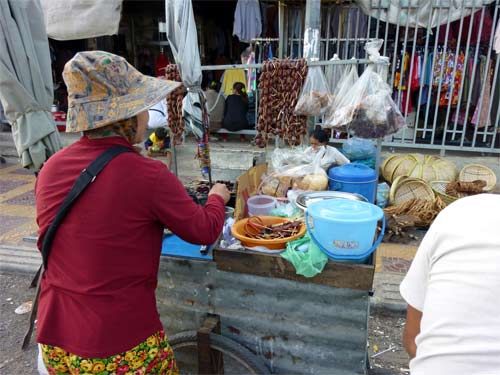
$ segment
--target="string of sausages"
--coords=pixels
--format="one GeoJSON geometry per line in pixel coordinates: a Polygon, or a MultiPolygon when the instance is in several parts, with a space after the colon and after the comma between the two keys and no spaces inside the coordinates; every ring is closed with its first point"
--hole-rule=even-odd
{"type": "Polygon", "coordinates": [[[243,228],[245,236],[256,239],[262,239],[266,240],[287,238],[293,236],[299,232],[301,228],[302,223],[299,221],[291,221],[280,224],[266,226],[261,218],[257,216],[248,219],[243,228]]]}
{"type": "MultiPolygon", "coordinates": [[[[167,101],[168,123],[173,139],[180,140],[184,131],[184,122],[182,116],[183,87],[182,85],[167,96],[167,101]]],[[[166,68],[165,76],[169,80],[181,82],[180,74],[176,64],[169,64],[166,68]]]]}
{"type": "Polygon", "coordinates": [[[256,145],[263,148],[267,146],[271,135],[279,136],[282,139],[287,141],[291,145],[299,145],[301,142],[301,137],[307,133],[307,117],[294,115],[294,110],[307,75],[308,68],[305,59],[273,59],[263,62],[262,73],[259,79],[259,112],[257,124],[257,135],[255,141],[256,145]]]}

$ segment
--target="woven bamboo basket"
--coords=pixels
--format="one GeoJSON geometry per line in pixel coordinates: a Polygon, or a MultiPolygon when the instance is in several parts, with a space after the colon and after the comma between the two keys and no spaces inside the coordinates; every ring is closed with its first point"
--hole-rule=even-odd
{"type": "Polygon", "coordinates": [[[440,197],[446,205],[448,205],[460,198],[456,197],[446,194],[446,187],[449,182],[447,181],[434,181],[430,183],[431,187],[436,195],[440,197]]]}
{"type": "Polygon", "coordinates": [[[425,200],[434,201],[435,197],[436,197],[434,192],[430,185],[425,181],[421,179],[417,178],[407,177],[401,176],[391,187],[390,197],[390,201],[392,205],[398,205],[408,200],[413,199],[421,199],[425,200]]]}
{"type": "Polygon", "coordinates": [[[456,180],[458,173],[454,164],[440,157],[420,154],[393,154],[384,161],[381,167],[381,173],[385,180],[391,183],[399,176],[406,176],[418,178],[428,181],[452,181],[456,180]]]}
{"type": "Polygon", "coordinates": [[[489,168],[485,166],[476,164],[471,164],[465,166],[461,171],[459,175],[459,181],[463,181],[468,182],[476,180],[485,180],[487,184],[483,191],[491,191],[495,186],[497,182],[497,178],[494,172],[489,168]]]}

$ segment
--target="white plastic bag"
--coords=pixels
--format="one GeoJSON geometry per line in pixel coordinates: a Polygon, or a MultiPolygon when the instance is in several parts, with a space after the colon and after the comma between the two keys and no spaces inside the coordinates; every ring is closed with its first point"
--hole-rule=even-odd
{"type": "MultiPolygon", "coordinates": [[[[340,83],[345,76],[349,73],[350,69],[350,65],[344,64],[346,65],[327,65],[325,68],[325,75],[328,87],[331,93],[335,93],[339,83],[340,83]]],[[[341,61],[336,53],[330,61],[341,61]]]]}
{"type": "Polygon", "coordinates": [[[322,146],[314,150],[312,147],[300,147],[289,149],[282,149],[276,148],[271,155],[271,163],[274,172],[280,173],[294,167],[307,164],[316,163],[323,169],[328,169],[332,164],[343,165],[351,162],[342,153],[335,148],[330,146],[322,146]]]}
{"type": "Polygon", "coordinates": [[[307,76],[296,106],[294,112],[297,115],[312,116],[321,116],[325,111],[330,99],[330,95],[325,77],[321,67],[317,66],[309,67],[307,76]]]}
{"type": "Polygon", "coordinates": [[[122,0],[41,0],[47,34],[51,38],[58,40],[67,40],[84,39],[117,34],[119,26],[122,7],[122,0]]]}
{"type": "Polygon", "coordinates": [[[354,63],[350,68],[346,70],[343,76],[338,82],[336,87],[334,88],[330,97],[330,102],[327,109],[325,113],[325,127],[332,127],[332,118],[336,110],[339,106],[339,102],[344,98],[348,91],[352,88],[359,78],[357,67],[354,63]]]}
{"type": "Polygon", "coordinates": [[[361,76],[355,84],[344,97],[337,101],[337,105],[332,114],[327,121],[327,125],[343,130],[347,129],[360,138],[382,138],[388,135],[395,133],[405,126],[406,122],[391,97],[391,91],[389,87],[374,70],[374,66],[370,65],[361,76]]]}

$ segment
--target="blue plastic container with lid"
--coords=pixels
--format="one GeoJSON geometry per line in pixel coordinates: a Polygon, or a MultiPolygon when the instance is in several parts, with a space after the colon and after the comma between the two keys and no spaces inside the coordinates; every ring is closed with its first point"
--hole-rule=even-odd
{"type": "Polygon", "coordinates": [[[385,231],[385,218],[383,210],[379,207],[371,203],[344,199],[335,199],[312,202],[308,207],[306,213],[306,224],[308,232],[313,242],[332,259],[343,262],[364,263],[381,242],[385,231]],[[382,219],[382,231],[374,243],[374,239],[377,227],[377,222],[382,219]]]}
{"type": "Polygon", "coordinates": [[[329,190],[346,192],[359,194],[367,198],[370,203],[374,203],[376,197],[377,175],[375,170],[365,165],[355,163],[351,163],[345,165],[331,168],[328,173],[329,179],[329,190]]]}

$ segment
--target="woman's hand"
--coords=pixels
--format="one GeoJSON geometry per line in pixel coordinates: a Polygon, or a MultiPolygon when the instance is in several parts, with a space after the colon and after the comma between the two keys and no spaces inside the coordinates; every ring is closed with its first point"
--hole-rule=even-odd
{"type": "Polygon", "coordinates": [[[230,197],[230,193],[225,184],[218,183],[213,186],[208,195],[216,194],[223,198],[225,204],[229,201],[230,197]]]}

